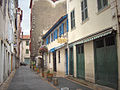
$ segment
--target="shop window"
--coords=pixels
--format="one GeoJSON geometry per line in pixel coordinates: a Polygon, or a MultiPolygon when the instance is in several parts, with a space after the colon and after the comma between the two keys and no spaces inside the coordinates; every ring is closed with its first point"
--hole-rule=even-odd
{"type": "Polygon", "coordinates": [[[115,40],[114,36],[109,36],[105,38],[105,40],[106,46],[110,46],[115,45],[115,40]]]}
{"type": "Polygon", "coordinates": [[[101,40],[97,40],[96,43],[96,48],[100,48],[104,47],[104,39],[99,39],[101,40]]]}

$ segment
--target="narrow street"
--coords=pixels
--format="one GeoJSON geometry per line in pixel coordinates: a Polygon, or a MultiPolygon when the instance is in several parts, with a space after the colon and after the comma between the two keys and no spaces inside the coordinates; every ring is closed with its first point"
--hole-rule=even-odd
{"type": "Polygon", "coordinates": [[[14,77],[13,78],[8,88],[8,90],[54,90],[58,89],[58,90],[65,87],[69,88],[69,90],[92,90],[88,88],[80,85],[69,80],[61,77],[58,77],[59,85],[55,87],[53,84],[53,82],[51,82],[51,83],[44,79],[40,78],[40,76],[34,72],[28,67],[30,66],[22,66],[18,69],[17,70],[14,77]]]}
{"type": "Polygon", "coordinates": [[[8,90],[57,90],[51,86],[46,82],[41,79],[37,74],[34,73],[36,72],[32,72],[28,66],[23,66],[18,69],[17,70],[14,77],[13,78],[8,88],[8,90]]]}

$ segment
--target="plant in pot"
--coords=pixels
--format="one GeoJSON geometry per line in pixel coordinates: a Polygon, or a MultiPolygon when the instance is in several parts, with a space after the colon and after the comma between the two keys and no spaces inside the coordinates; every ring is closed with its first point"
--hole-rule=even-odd
{"type": "Polygon", "coordinates": [[[52,80],[53,74],[52,72],[51,74],[49,69],[47,72],[47,78],[50,83],[52,80]]]}

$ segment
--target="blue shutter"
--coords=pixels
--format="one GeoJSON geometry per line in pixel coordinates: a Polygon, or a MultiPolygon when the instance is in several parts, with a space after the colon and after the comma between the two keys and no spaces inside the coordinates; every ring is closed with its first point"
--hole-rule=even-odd
{"type": "Polygon", "coordinates": [[[54,32],[54,41],[55,39],[55,30],[54,32]]]}
{"type": "Polygon", "coordinates": [[[58,34],[57,36],[58,32],[57,34],[58,30],[56,28],[56,40],[58,37],[57,38],[58,34]]]}
{"type": "Polygon", "coordinates": [[[46,46],[48,43],[48,38],[46,38],[46,46]]]}
{"type": "Polygon", "coordinates": [[[59,35],[61,38],[61,25],[59,28],[59,35]]]}
{"type": "Polygon", "coordinates": [[[63,33],[63,23],[61,26],[61,36],[63,33]]]}
{"type": "Polygon", "coordinates": [[[57,28],[55,31],[55,39],[57,39],[57,28]]]}
{"type": "Polygon", "coordinates": [[[51,43],[52,41],[52,33],[51,35],[51,43]]]}
{"type": "Polygon", "coordinates": [[[64,23],[62,23],[62,34],[64,34],[64,23]]]}
{"type": "Polygon", "coordinates": [[[67,21],[67,25],[66,23],[67,33],[69,31],[68,22],[68,18],[67,21]]]}

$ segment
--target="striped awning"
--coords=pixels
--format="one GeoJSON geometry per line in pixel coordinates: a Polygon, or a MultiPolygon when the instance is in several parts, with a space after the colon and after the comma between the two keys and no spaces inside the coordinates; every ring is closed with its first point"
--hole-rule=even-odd
{"type": "Polygon", "coordinates": [[[83,38],[77,41],[70,44],[69,45],[70,48],[71,46],[84,43],[97,39],[101,37],[103,37],[110,34],[114,31],[116,31],[111,28],[104,30],[96,33],[83,38]]]}

